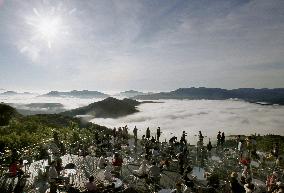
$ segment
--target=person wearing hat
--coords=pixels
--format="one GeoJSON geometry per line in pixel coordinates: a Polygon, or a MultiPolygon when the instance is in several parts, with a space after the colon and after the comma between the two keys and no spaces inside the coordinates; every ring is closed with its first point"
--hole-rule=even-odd
{"type": "Polygon", "coordinates": [[[245,191],[244,187],[239,183],[237,177],[238,179],[238,174],[236,172],[232,172],[230,176],[230,185],[232,193],[244,193],[245,191]]]}

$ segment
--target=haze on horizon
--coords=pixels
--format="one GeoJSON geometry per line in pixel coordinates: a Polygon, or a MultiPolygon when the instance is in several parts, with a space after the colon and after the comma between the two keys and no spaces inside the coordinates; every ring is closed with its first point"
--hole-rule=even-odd
{"type": "Polygon", "coordinates": [[[65,1],[49,0],[0,0],[0,87],[9,90],[80,90],[84,89],[104,91],[108,90],[119,91],[132,89],[148,91],[163,90],[171,90],[182,87],[201,86],[207,87],[236,88],[245,87],[266,88],[284,87],[284,0],[219,0],[215,1],[207,0],[178,0],[174,1],[168,0],[143,1],[133,0],[114,1],[108,0],[104,1],[94,0],[85,1],[69,0],[65,1]]]}

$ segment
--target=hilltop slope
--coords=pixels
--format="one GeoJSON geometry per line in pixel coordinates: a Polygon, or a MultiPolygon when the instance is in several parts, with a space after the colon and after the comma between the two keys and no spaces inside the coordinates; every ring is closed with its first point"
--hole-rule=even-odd
{"type": "Polygon", "coordinates": [[[90,115],[94,116],[98,118],[115,118],[127,115],[132,114],[139,111],[135,107],[140,104],[140,102],[130,99],[125,99],[121,100],[114,98],[110,97],[101,101],[92,103],[87,106],[60,113],[60,114],[65,115],[71,116],[82,115],[90,115]]]}

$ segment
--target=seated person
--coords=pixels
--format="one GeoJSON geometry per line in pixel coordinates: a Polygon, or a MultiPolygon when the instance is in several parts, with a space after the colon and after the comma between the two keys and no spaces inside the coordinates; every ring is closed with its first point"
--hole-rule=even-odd
{"type": "Polygon", "coordinates": [[[49,178],[50,188],[50,193],[56,193],[57,191],[57,186],[56,184],[58,180],[58,174],[56,170],[56,161],[52,161],[50,166],[48,174],[49,178]]]}
{"type": "Polygon", "coordinates": [[[139,177],[146,177],[147,175],[147,164],[146,166],[147,162],[146,160],[143,160],[138,170],[135,170],[133,171],[134,175],[138,176],[139,177]]]}
{"type": "Polygon", "coordinates": [[[14,159],[13,158],[12,162],[9,167],[9,171],[10,177],[14,177],[19,176],[19,177],[24,174],[24,172],[21,168],[20,166],[20,162],[14,159]]]}
{"type": "Polygon", "coordinates": [[[153,158],[157,159],[157,158],[159,155],[159,149],[156,147],[155,146],[153,150],[152,148],[152,154],[153,158]]]}
{"type": "Polygon", "coordinates": [[[192,168],[187,167],[187,168],[184,173],[182,177],[182,181],[183,180],[185,185],[189,188],[194,188],[194,177],[193,177],[189,174],[192,172],[192,168]]]}
{"type": "Polygon", "coordinates": [[[169,158],[165,158],[165,159],[160,161],[160,168],[161,170],[169,168],[170,164],[169,158]]]}
{"type": "Polygon", "coordinates": [[[156,162],[152,162],[152,164],[149,168],[148,171],[149,177],[155,180],[158,180],[159,176],[160,178],[160,173],[161,173],[160,169],[156,164],[156,162]]]}
{"type": "Polygon", "coordinates": [[[49,181],[51,182],[55,182],[56,180],[57,178],[58,180],[58,174],[56,168],[56,161],[52,161],[49,169],[48,175],[49,177],[49,181]]]}
{"type": "Polygon", "coordinates": [[[249,166],[245,166],[243,171],[241,175],[241,183],[244,184],[246,183],[246,179],[251,178],[250,166],[249,168],[249,166]]]}
{"type": "Polygon", "coordinates": [[[87,182],[85,186],[88,192],[89,193],[93,193],[97,192],[97,187],[94,181],[95,177],[94,179],[94,176],[90,176],[92,177],[89,177],[89,182],[87,182]]]}
{"type": "Polygon", "coordinates": [[[271,175],[267,177],[266,186],[268,191],[271,192],[275,190],[276,188],[276,183],[278,180],[278,174],[275,172],[273,172],[272,175],[271,175]]]}
{"type": "Polygon", "coordinates": [[[99,159],[98,163],[98,167],[101,169],[104,169],[106,166],[107,165],[106,160],[104,156],[101,156],[99,159]]]}
{"type": "Polygon", "coordinates": [[[176,183],[176,188],[175,189],[170,192],[172,193],[183,193],[182,188],[182,184],[179,182],[176,183]]]}
{"type": "Polygon", "coordinates": [[[64,169],[62,164],[62,160],[63,159],[59,158],[56,160],[56,164],[55,167],[58,175],[59,173],[60,175],[60,172],[64,169]]]}
{"type": "Polygon", "coordinates": [[[107,166],[106,167],[104,172],[104,176],[105,180],[111,181],[113,176],[112,177],[111,169],[112,171],[112,167],[109,165],[107,166]]]}
{"type": "Polygon", "coordinates": [[[231,192],[234,193],[244,193],[245,191],[244,187],[239,183],[237,177],[238,179],[238,174],[236,172],[232,172],[230,176],[230,182],[231,192]]]}
{"type": "Polygon", "coordinates": [[[212,187],[213,188],[218,189],[220,184],[219,177],[220,176],[216,173],[214,172],[209,174],[208,172],[207,179],[206,177],[208,187],[212,187]]]}
{"type": "Polygon", "coordinates": [[[113,166],[117,166],[121,167],[122,166],[123,160],[119,155],[117,152],[114,154],[114,156],[112,160],[112,164],[113,166]]]}
{"type": "Polygon", "coordinates": [[[246,180],[246,184],[244,186],[246,193],[249,193],[254,192],[255,188],[255,185],[252,183],[252,179],[251,178],[247,178],[246,180]]]}

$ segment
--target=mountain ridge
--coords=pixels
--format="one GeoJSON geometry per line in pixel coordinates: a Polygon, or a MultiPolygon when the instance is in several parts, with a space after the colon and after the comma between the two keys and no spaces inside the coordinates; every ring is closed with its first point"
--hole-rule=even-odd
{"type": "Polygon", "coordinates": [[[262,102],[269,104],[275,104],[284,105],[284,88],[279,88],[271,89],[265,88],[261,89],[249,88],[241,88],[228,90],[219,88],[210,88],[200,87],[198,88],[192,87],[190,88],[180,88],[173,91],[167,92],[162,92],[153,94],[145,95],[139,95],[132,98],[133,99],[148,100],[171,99],[188,99],[197,100],[201,99],[216,100],[224,100],[234,98],[243,100],[249,102],[257,103],[262,102]]]}
{"type": "Polygon", "coordinates": [[[98,91],[94,91],[84,90],[80,91],[76,90],[71,90],[73,91],[60,92],[62,91],[51,91],[45,94],[39,96],[48,97],[61,97],[68,96],[82,98],[106,98],[110,96],[106,94],[98,91]]]}

